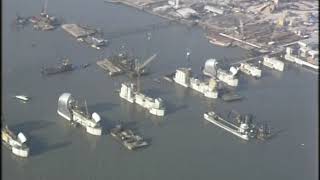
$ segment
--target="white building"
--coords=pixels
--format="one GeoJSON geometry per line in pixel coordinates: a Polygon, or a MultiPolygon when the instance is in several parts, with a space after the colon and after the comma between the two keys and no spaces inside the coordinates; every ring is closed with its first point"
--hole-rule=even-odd
{"type": "Polygon", "coordinates": [[[204,10],[206,10],[208,12],[219,14],[221,15],[225,13],[224,12],[223,10],[212,6],[206,5],[205,7],[204,5],[204,10]]]}
{"type": "Polygon", "coordinates": [[[197,15],[198,13],[194,10],[190,8],[182,8],[180,9],[179,9],[176,11],[181,17],[186,19],[191,17],[193,15],[197,15]]]}

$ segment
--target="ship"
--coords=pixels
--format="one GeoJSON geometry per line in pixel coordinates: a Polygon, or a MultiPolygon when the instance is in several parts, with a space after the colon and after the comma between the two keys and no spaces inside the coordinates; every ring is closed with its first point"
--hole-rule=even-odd
{"type": "Polygon", "coordinates": [[[102,134],[102,128],[100,124],[100,119],[101,121],[100,115],[95,112],[90,115],[87,108],[86,101],[84,107],[79,106],[79,102],[74,99],[70,93],[64,93],[59,97],[58,104],[58,108],[57,113],[61,116],[66,119],[71,123],[76,125],[80,125],[86,128],[87,133],[91,134],[92,135],[101,136],[102,134]]]}
{"type": "Polygon", "coordinates": [[[16,135],[7,127],[9,126],[5,126],[2,130],[1,133],[2,143],[11,150],[13,154],[18,156],[21,157],[28,157],[30,149],[29,148],[26,144],[27,139],[24,134],[20,132],[18,135],[16,135]]]}
{"type": "Polygon", "coordinates": [[[71,71],[75,70],[74,69],[73,65],[69,62],[69,59],[63,59],[61,64],[60,64],[55,67],[51,67],[43,68],[41,69],[41,73],[45,75],[52,75],[61,73],[71,71]]]}
{"type": "Polygon", "coordinates": [[[212,112],[208,112],[204,113],[204,119],[210,122],[227,131],[235,135],[240,138],[248,141],[251,137],[253,137],[254,130],[252,129],[251,128],[249,122],[242,122],[241,121],[240,126],[238,126],[230,122],[225,120],[220,116],[215,113],[216,112],[210,111],[212,112]]]}
{"type": "Polygon", "coordinates": [[[221,81],[230,86],[236,87],[237,85],[238,87],[238,80],[235,75],[237,74],[238,70],[237,68],[231,67],[229,72],[218,67],[218,63],[216,59],[208,59],[205,63],[205,65],[202,71],[204,75],[214,78],[216,78],[221,81]]]}
{"type": "Polygon", "coordinates": [[[240,138],[247,141],[253,139],[263,140],[267,140],[271,135],[271,133],[269,127],[265,124],[260,126],[260,127],[252,121],[252,115],[249,114],[243,115],[238,114],[235,118],[235,122],[231,122],[224,119],[219,115],[213,111],[209,111],[211,112],[205,112],[204,115],[204,119],[227,131],[240,138]]]}
{"type": "Polygon", "coordinates": [[[183,87],[189,88],[201,93],[206,97],[211,98],[218,98],[218,96],[217,83],[215,79],[211,78],[209,81],[205,82],[193,77],[192,76],[191,68],[180,68],[178,69],[177,69],[175,75],[174,73],[173,81],[180,85],[185,86],[183,87]]]}
{"type": "Polygon", "coordinates": [[[239,67],[239,70],[244,73],[248,75],[252,76],[256,78],[260,78],[262,73],[261,69],[260,69],[256,66],[252,65],[254,64],[246,63],[241,63],[239,67]]]}
{"type": "Polygon", "coordinates": [[[140,136],[135,134],[132,130],[123,128],[121,124],[117,125],[112,129],[110,130],[110,134],[124,145],[127,149],[132,150],[133,150],[147,146],[148,146],[148,143],[140,136]]]}
{"type": "Polygon", "coordinates": [[[279,60],[274,57],[272,57],[264,56],[263,61],[263,63],[262,64],[272,69],[278,70],[279,71],[283,71],[284,69],[284,64],[283,62],[279,60]]]}
{"type": "Polygon", "coordinates": [[[161,98],[152,98],[145,95],[139,92],[135,84],[133,83],[122,83],[121,86],[120,93],[119,91],[119,96],[124,99],[131,103],[135,103],[149,110],[149,114],[150,113],[157,116],[164,116],[165,114],[165,109],[163,101],[161,98]]]}

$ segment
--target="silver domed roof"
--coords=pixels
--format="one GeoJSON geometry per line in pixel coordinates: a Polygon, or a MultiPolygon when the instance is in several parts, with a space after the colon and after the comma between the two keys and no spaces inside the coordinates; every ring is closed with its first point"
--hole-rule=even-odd
{"type": "Polygon", "coordinates": [[[206,59],[205,65],[203,71],[204,74],[208,76],[211,76],[212,77],[216,75],[217,65],[218,63],[216,59],[208,59],[207,61],[206,59]]]}

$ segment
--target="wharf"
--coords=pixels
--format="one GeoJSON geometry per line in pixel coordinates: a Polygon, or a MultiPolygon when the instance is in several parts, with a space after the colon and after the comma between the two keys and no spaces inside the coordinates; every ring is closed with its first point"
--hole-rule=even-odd
{"type": "Polygon", "coordinates": [[[108,71],[110,76],[121,74],[125,72],[124,70],[123,72],[123,69],[113,63],[108,59],[106,57],[106,59],[99,61],[97,61],[97,65],[104,69],[104,70],[108,71]]]}
{"type": "Polygon", "coordinates": [[[79,26],[80,25],[74,24],[63,24],[62,27],[65,31],[69,33],[73,36],[77,38],[91,35],[95,33],[95,30],[87,29],[84,28],[79,26]]]}
{"type": "Polygon", "coordinates": [[[261,53],[260,55],[253,57],[252,57],[238,61],[230,64],[231,65],[238,65],[242,63],[248,63],[252,61],[256,61],[259,60],[266,55],[270,55],[269,56],[273,55],[277,55],[283,52],[283,49],[281,48],[277,50],[269,53],[261,53]]]}

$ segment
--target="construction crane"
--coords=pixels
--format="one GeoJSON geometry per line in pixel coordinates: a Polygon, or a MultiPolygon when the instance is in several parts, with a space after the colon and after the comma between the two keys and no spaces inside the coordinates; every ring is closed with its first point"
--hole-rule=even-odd
{"type": "Polygon", "coordinates": [[[138,58],[137,60],[136,58],[134,63],[134,67],[133,71],[130,74],[130,78],[134,79],[135,76],[136,78],[137,92],[140,92],[140,77],[142,73],[145,73],[145,67],[150,63],[156,58],[157,54],[155,54],[153,55],[147,59],[144,63],[140,65],[138,58]]]}
{"type": "Polygon", "coordinates": [[[46,0],[44,2],[44,6],[43,4],[42,10],[40,14],[44,16],[47,15],[47,9],[48,1],[46,0]]]}

